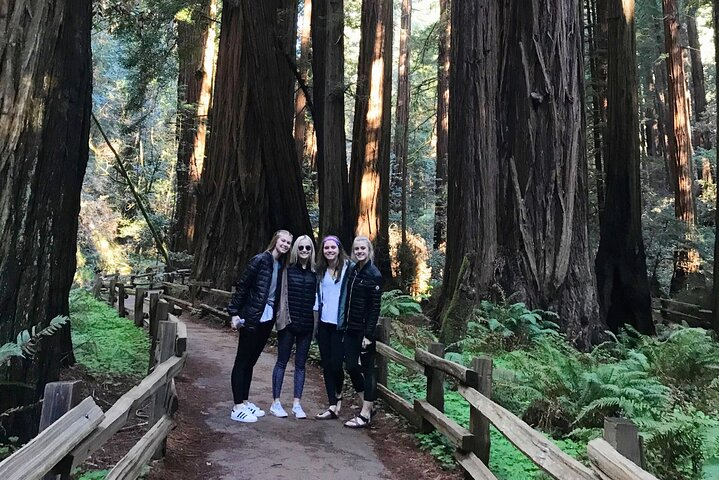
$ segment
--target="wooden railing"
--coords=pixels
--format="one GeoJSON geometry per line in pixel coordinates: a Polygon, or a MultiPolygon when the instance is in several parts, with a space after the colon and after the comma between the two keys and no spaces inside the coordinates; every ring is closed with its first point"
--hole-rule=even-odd
{"type": "Polygon", "coordinates": [[[506,409],[491,400],[492,362],[490,358],[474,358],[471,368],[444,359],[444,345],[437,343],[430,344],[427,350],[416,348],[413,359],[388,346],[391,329],[389,319],[381,319],[377,329],[378,377],[378,393],[384,402],[422,432],[427,433],[437,429],[455,448],[455,458],[470,478],[478,479],[496,479],[488,468],[490,452],[489,429],[491,424],[535,464],[550,476],[557,479],[597,480],[657,479],[641,468],[640,440],[636,426],[624,419],[605,419],[604,438],[591,441],[588,446],[590,468],[565,453],[549,439],[506,409]],[[388,383],[388,361],[400,363],[412,372],[421,373],[427,378],[426,399],[415,399],[413,404],[392,391],[388,383]],[[450,377],[457,385],[457,391],[469,404],[469,429],[465,428],[444,414],[445,377],[450,377]]]}
{"type": "MultiPolygon", "coordinates": [[[[152,340],[150,372],[141,382],[126,393],[104,413],[90,396],[79,402],[80,381],[48,383],[45,388],[39,435],[0,463],[0,480],[21,480],[40,479],[49,474],[66,476],[106,443],[123,427],[134,412],[147,402],[149,430],[111,470],[106,479],[136,479],[151,458],[160,458],[164,453],[165,438],[174,425],[172,419],[178,404],[173,380],[181,371],[186,361],[187,331],[185,324],[174,315],[168,313],[169,303],[156,297],[151,302],[149,327],[152,340]]],[[[124,310],[124,292],[116,277],[108,280],[108,303],[114,303],[114,298],[123,299],[117,304],[124,310]]],[[[101,290],[96,282],[93,290],[99,295],[101,290]]],[[[140,302],[140,315],[144,305],[140,302]]]]}

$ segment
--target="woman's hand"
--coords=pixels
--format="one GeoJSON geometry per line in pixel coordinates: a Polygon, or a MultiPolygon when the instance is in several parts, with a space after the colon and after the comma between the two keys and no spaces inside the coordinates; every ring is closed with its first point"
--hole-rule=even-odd
{"type": "Polygon", "coordinates": [[[232,317],[231,318],[231,327],[233,330],[237,330],[240,326],[244,325],[245,322],[246,321],[238,316],[234,316],[232,317]]]}
{"type": "Polygon", "coordinates": [[[366,337],[363,337],[362,344],[362,348],[365,349],[374,342],[370,340],[366,337]]]}

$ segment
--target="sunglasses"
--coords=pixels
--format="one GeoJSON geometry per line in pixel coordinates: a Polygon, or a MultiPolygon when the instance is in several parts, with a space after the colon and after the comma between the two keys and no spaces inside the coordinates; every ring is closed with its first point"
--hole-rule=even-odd
{"type": "Polygon", "coordinates": [[[311,251],[312,247],[310,246],[309,246],[302,245],[298,246],[298,251],[311,251]]]}

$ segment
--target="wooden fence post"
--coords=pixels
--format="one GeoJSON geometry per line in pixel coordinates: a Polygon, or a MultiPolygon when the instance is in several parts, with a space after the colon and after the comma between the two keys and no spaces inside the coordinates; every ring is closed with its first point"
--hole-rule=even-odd
{"type": "MultiPolygon", "coordinates": [[[[159,323],[157,343],[157,350],[155,354],[155,365],[158,365],[167,360],[175,355],[175,344],[177,333],[177,323],[169,321],[163,321],[159,323]]],[[[168,397],[169,392],[174,392],[174,381],[169,383],[155,394],[151,403],[152,407],[148,420],[148,427],[152,427],[167,411],[168,404],[173,402],[168,397]]],[[[164,454],[167,441],[163,441],[162,445],[155,453],[154,458],[161,458],[164,454]]]]}
{"type": "MultiPolygon", "coordinates": [[[[490,422],[481,412],[470,404],[470,417],[469,430],[475,437],[473,452],[487,467],[489,465],[490,449],[490,422]]],[[[476,390],[487,398],[491,398],[492,386],[492,379],[493,363],[491,358],[484,357],[480,358],[474,358],[472,362],[472,369],[479,375],[475,385],[468,385],[476,390]]]]}
{"type": "Polygon", "coordinates": [[[152,371],[155,365],[155,356],[158,339],[159,326],[160,320],[157,314],[159,299],[159,295],[153,292],[150,296],[148,330],[151,342],[149,360],[148,373],[152,371]]]}
{"type": "Polygon", "coordinates": [[[94,297],[94,298],[99,300],[101,297],[101,290],[103,282],[102,277],[102,272],[100,271],[96,271],[95,274],[93,285],[92,293],[94,297]]]}
{"type": "Polygon", "coordinates": [[[195,307],[198,293],[201,287],[199,285],[195,285],[191,283],[189,287],[190,303],[191,303],[193,307],[195,307]]]}
{"type": "Polygon", "coordinates": [[[606,417],[604,421],[603,439],[611,445],[615,450],[638,466],[643,468],[643,460],[641,440],[637,426],[629,420],[624,418],[606,417]]]}
{"type": "Polygon", "coordinates": [[[108,303],[111,307],[114,306],[115,300],[115,289],[117,282],[117,275],[114,275],[111,279],[109,284],[108,293],[108,303]]]}
{"type": "Polygon", "coordinates": [[[134,304],[134,322],[137,327],[143,327],[144,301],[146,295],[147,289],[142,287],[137,287],[135,291],[136,291],[134,304]]]}
{"type": "MultiPolygon", "coordinates": [[[[425,365],[425,375],[427,378],[427,402],[442,412],[444,412],[444,386],[445,374],[437,369],[425,365]]],[[[428,347],[429,352],[444,359],[445,348],[442,343],[431,343],[428,347]]],[[[421,433],[431,433],[434,429],[432,424],[423,418],[422,420],[421,433]]]]}
{"type": "Polygon", "coordinates": [[[125,288],[123,283],[117,283],[118,295],[118,315],[122,318],[126,317],[125,302],[126,295],[125,292],[125,288]]]}
{"type": "MultiPolygon", "coordinates": [[[[389,346],[390,341],[391,323],[391,319],[383,317],[379,318],[376,330],[376,341],[389,346]]],[[[388,385],[388,361],[386,357],[382,355],[376,355],[377,378],[377,382],[387,387],[388,385]]]]}
{"type": "MultiPolygon", "coordinates": [[[[44,392],[43,403],[39,427],[40,433],[66,413],[80,403],[80,380],[71,381],[53,382],[46,384],[44,392]]],[[[49,473],[44,476],[42,480],[54,480],[58,479],[63,480],[69,479],[72,463],[67,458],[62,461],[49,473]]]]}

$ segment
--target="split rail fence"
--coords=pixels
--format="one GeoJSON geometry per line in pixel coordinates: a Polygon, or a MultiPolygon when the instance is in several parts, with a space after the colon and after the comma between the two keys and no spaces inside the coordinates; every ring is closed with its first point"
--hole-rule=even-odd
{"type": "MultiPolygon", "coordinates": [[[[657,480],[654,476],[642,469],[643,458],[640,438],[637,427],[625,418],[605,418],[603,438],[594,439],[588,444],[587,452],[591,467],[586,466],[562,451],[549,439],[506,409],[491,400],[493,360],[486,358],[474,358],[470,369],[444,358],[444,345],[435,342],[426,349],[416,348],[413,359],[390,347],[391,321],[381,317],[377,330],[377,360],[379,396],[386,404],[421,432],[428,433],[437,429],[455,448],[455,458],[466,473],[467,478],[486,480],[496,479],[489,469],[490,445],[490,425],[492,425],[536,465],[551,477],[562,480],[657,480]],[[427,381],[426,398],[416,399],[411,403],[393,391],[388,383],[388,365],[390,361],[403,365],[410,371],[424,375],[427,381]],[[458,393],[467,401],[469,411],[469,428],[465,428],[444,414],[445,385],[447,378],[456,384],[458,393]]],[[[228,299],[232,296],[231,292],[213,288],[210,283],[189,280],[189,272],[131,277],[129,288],[120,283],[116,275],[96,282],[96,296],[106,287],[110,305],[118,298],[118,312],[125,314],[124,301],[128,294],[135,294],[135,323],[142,326],[145,320],[138,305],[150,301],[149,329],[152,333],[152,313],[160,302],[165,302],[170,310],[196,308],[206,314],[212,314],[227,324],[230,316],[225,312],[200,301],[200,297],[213,296],[228,299]],[[185,291],[189,300],[170,295],[174,288],[185,291]],[[179,276],[180,284],[173,282],[179,276]],[[162,281],[152,279],[162,277],[162,281]]]]}
{"type": "MultiPolygon", "coordinates": [[[[187,331],[185,324],[169,311],[169,302],[152,296],[149,321],[152,343],[148,376],[120,398],[104,413],[91,396],[80,401],[80,381],[53,382],[46,385],[38,435],[20,449],[0,463],[0,480],[65,479],[91,455],[112,440],[113,435],[122,429],[139,408],[144,408],[148,416],[148,431],[108,473],[107,480],[134,479],[139,477],[144,466],[152,459],[164,456],[166,437],[174,426],[173,416],[179,406],[173,379],[182,371],[186,361],[187,331]]],[[[107,281],[108,303],[113,304],[119,298],[118,307],[124,310],[124,299],[127,292],[114,276],[107,281]]],[[[99,298],[103,284],[101,277],[95,284],[93,290],[99,298]]],[[[143,319],[144,299],[139,304],[139,317],[143,319]]],[[[152,275],[146,274],[134,278],[146,278],[152,275]]],[[[127,289],[134,294],[135,289],[127,289]]]]}

